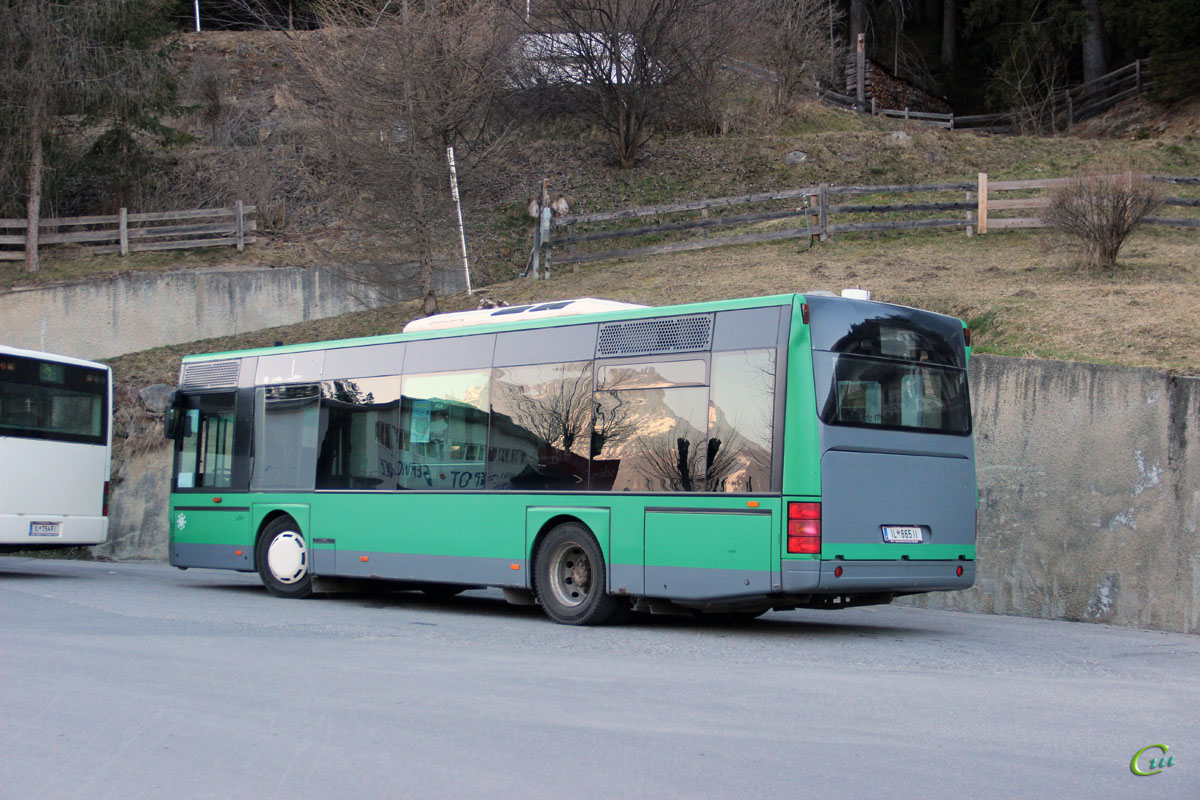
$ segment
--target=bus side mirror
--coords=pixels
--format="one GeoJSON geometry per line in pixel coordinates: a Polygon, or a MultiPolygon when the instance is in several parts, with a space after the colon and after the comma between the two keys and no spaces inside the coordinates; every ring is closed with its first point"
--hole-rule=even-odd
{"type": "Polygon", "coordinates": [[[163,415],[164,419],[164,437],[168,439],[174,439],[179,431],[181,418],[186,419],[182,402],[182,398],[178,391],[173,391],[170,395],[168,402],[165,407],[163,415]]]}

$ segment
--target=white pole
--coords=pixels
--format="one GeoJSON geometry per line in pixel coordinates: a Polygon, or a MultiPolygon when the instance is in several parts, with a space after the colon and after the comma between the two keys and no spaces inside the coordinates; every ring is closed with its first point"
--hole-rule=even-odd
{"type": "Polygon", "coordinates": [[[464,269],[465,283],[469,295],[473,295],[469,266],[464,224],[458,187],[455,160],[454,149],[451,145],[447,150],[452,198],[456,206],[464,269]]]}
{"type": "Polygon", "coordinates": [[[197,33],[201,32],[201,24],[200,17],[199,0],[194,0],[194,7],[195,29],[197,33]]]}

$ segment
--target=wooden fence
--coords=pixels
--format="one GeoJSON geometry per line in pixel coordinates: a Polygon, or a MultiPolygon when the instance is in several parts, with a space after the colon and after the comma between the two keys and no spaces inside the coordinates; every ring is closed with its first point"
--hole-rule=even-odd
{"type": "MultiPolygon", "coordinates": [[[[1076,179],[1070,178],[1001,181],[989,182],[987,173],[979,173],[978,182],[977,232],[982,234],[994,230],[1047,227],[1038,216],[996,216],[994,212],[1029,211],[1047,207],[1051,199],[1050,190],[1071,184],[1076,179]],[[992,199],[993,193],[1021,192],[1026,196],[1007,199],[992,199]]],[[[1150,216],[1142,221],[1146,224],[1172,227],[1200,228],[1200,217],[1172,217],[1150,216]]],[[[1144,176],[1148,181],[1182,186],[1200,186],[1200,177],[1180,176],[1150,176],[1144,176]]],[[[1200,208],[1200,197],[1165,197],[1162,204],[1167,207],[1186,208],[1200,208]]]]}
{"type": "MultiPolygon", "coordinates": [[[[40,252],[48,245],[83,245],[82,252],[90,255],[163,250],[172,250],[219,246],[234,246],[240,251],[256,240],[251,234],[257,230],[256,207],[237,201],[232,207],[130,214],[123,208],[115,215],[40,219],[36,244],[40,252]]],[[[0,260],[24,260],[27,224],[25,219],[0,219],[0,260]]]]}
{"type": "MultiPolygon", "coordinates": [[[[1146,60],[1141,59],[1092,81],[1058,91],[1049,96],[1045,104],[1001,113],[978,115],[961,115],[894,109],[878,108],[874,98],[865,98],[861,103],[856,97],[840,93],[817,84],[816,96],[826,103],[845,109],[887,117],[921,121],[926,124],[954,130],[973,129],[999,133],[1015,133],[1023,130],[1056,131],[1069,129],[1072,125],[1099,114],[1121,101],[1151,88],[1146,60]]],[[[743,64],[740,72],[768,80],[771,73],[760,68],[756,71],[743,64]]]]}
{"type": "MultiPolygon", "coordinates": [[[[534,251],[558,265],[706,249],[714,247],[799,239],[824,241],[836,234],[960,227],[968,235],[996,230],[1042,226],[1037,217],[1010,217],[1009,212],[1045,207],[1050,197],[1043,192],[1073,179],[990,182],[986,173],[980,173],[976,181],[884,186],[824,185],[552,218],[548,239],[535,231],[534,251]],[[598,243],[621,239],[634,240],[635,246],[616,249],[586,249],[598,243]],[[1002,199],[992,194],[1021,191],[1027,196],[1002,199]],[[730,235],[711,236],[718,228],[735,229],[730,235]],[[740,213],[720,213],[731,209],[740,213]]],[[[1148,217],[1149,224],[1200,229],[1200,216],[1181,218],[1148,217]]],[[[1148,176],[1150,180],[1182,186],[1200,186],[1200,177],[1148,176]]],[[[1166,206],[1200,208],[1200,197],[1168,197],[1166,206]]]]}

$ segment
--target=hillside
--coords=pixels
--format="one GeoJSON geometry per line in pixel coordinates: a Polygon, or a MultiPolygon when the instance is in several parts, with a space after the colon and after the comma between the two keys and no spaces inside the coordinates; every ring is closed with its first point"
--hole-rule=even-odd
{"type": "MultiPolygon", "coordinates": [[[[1144,366],[1188,374],[1200,373],[1200,316],[1196,314],[1200,237],[1195,232],[1157,228],[1138,232],[1122,253],[1122,268],[1113,276],[1096,276],[1076,269],[1072,250],[1052,232],[1007,232],[972,238],[950,231],[837,237],[810,250],[797,243],[705,251],[580,267],[540,283],[514,279],[529,252],[531,226],[524,207],[542,180],[573,199],[575,213],[826,183],[878,184],[968,180],[985,170],[994,180],[1067,176],[1114,165],[1165,174],[1200,174],[1200,106],[1194,101],[1166,109],[1136,98],[1065,137],[991,136],[855,115],[814,103],[802,103],[781,124],[767,121],[749,86],[732,96],[720,134],[705,137],[667,132],[645,147],[637,169],[615,170],[601,135],[578,122],[558,121],[521,132],[489,168],[461,175],[473,270],[489,296],[507,301],[594,295],[654,304],[858,284],[873,289],[877,298],[946,311],[973,321],[979,351],[1144,366]],[[908,134],[898,144],[890,135],[899,129],[908,134]],[[799,150],[801,164],[785,158],[799,150]]],[[[300,101],[281,33],[247,32],[187,35],[179,67],[189,112],[173,122],[196,137],[196,142],[175,154],[175,181],[168,199],[177,207],[242,199],[259,205],[263,236],[240,259],[257,264],[353,263],[362,260],[405,262],[407,254],[347,224],[353,211],[324,201],[310,167],[323,161],[310,134],[315,121],[300,101]]],[[[232,339],[204,342],[117,359],[118,376],[133,383],[173,379],[179,353],[273,342],[331,338],[397,330],[414,309],[401,306],[232,339]]],[[[43,281],[142,269],[163,269],[231,262],[233,251],[214,249],[189,253],[96,258],[47,258],[43,281]]],[[[0,287],[29,282],[16,265],[0,267],[0,287]]],[[[438,235],[451,253],[457,238],[449,224],[438,235]]],[[[443,309],[473,304],[475,300],[443,298],[443,309]]]]}

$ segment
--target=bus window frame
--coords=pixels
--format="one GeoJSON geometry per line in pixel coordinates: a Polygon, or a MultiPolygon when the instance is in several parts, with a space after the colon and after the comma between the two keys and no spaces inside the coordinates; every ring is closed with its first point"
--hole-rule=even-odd
{"type": "Polygon", "coordinates": [[[231,448],[229,452],[230,466],[230,480],[228,485],[216,486],[211,485],[184,487],[178,485],[182,437],[182,425],[176,421],[172,444],[171,491],[181,493],[212,493],[248,491],[253,454],[253,437],[251,416],[253,412],[253,387],[230,387],[175,392],[179,396],[173,401],[172,412],[179,412],[178,417],[186,417],[186,411],[199,410],[202,398],[217,395],[233,395],[231,448]]]}

